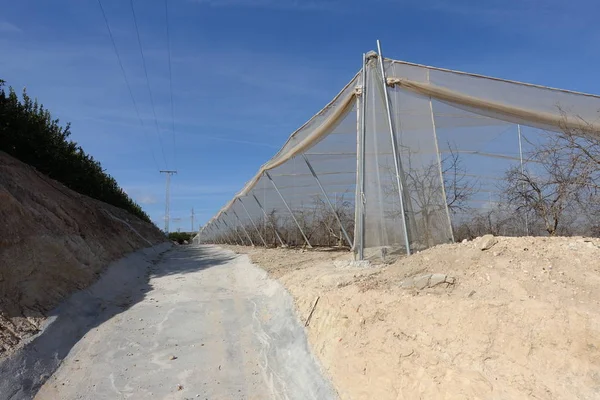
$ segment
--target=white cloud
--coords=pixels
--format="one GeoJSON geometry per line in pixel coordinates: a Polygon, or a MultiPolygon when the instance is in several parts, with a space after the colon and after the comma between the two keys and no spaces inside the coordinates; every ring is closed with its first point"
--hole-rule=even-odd
{"type": "Polygon", "coordinates": [[[0,21],[0,32],[15,33],[21,33],[22,31],[20,28],[13,24],[5,21],[0,21]]]}

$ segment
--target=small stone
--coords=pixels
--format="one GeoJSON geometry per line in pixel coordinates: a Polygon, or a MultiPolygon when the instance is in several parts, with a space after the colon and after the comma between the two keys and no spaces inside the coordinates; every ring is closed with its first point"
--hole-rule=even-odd
{"type": "Polygon", "coordinates": [[[480,249],[483,251],[488,250],[494,246],[497,242],[497,238],[490,234],[483,236],[480,241],[480,249]]]}
{"type": "Polygon", "coordinates": [[[179,391],[183,390],[183,386],[180,384],[177,385],[177,390],[179,391]]]}
{"type": "Polygon", "coordinates": [[[468,296],[469,298],[473,296],[476,292],[475,290],[472,290],[469,294],[468,296]]]}
{"type": "Polygon", "coordinates": [[[463,244],[468,242],[468,240],[467,239],[463,239],[462,244],[463,242],[463,244]]]}
{"type": "Polygon", "coordinates": [[[176,356],[172,355],[169,357],[169,360],[175,360],[178,358],[176,356]]]}

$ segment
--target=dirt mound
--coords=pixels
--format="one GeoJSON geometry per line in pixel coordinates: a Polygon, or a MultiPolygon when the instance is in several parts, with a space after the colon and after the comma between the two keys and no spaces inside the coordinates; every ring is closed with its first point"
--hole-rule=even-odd
{"type": "Polygon", "coordinates": [[[23,163],[0,151],[0,252],[0,358],[6,351],[16,348],[22,339],[38,331],[45,318],[46,313],[72,292],[86,287],[95,280],[107,265],[127,253],[165,241],[164,235],[154,226],[141,220],[125,211],[81,195],[50,179],[23,163]]]}
{"type": "Polygon", "coordinates": [[[320,252],[320,258],[312,260],[312,266],[294,269],[295,262],[302,262],[303,254],[285,250],[237,249],[249,253],[253,259],[279,278],[294,296],[300,315],[308,316],[317,296],[319,300],[307,329],[310,341],[343,399],[590,399],[600,399],[600,240],[583,238],[528,238],[480,238],[471,242],[439,246],[398,261],[393,265],[356,268],[342,261],[351,257],[320,252]]]}

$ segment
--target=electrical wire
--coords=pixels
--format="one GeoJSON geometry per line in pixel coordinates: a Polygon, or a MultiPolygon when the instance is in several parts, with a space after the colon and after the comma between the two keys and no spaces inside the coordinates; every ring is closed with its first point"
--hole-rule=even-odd
{"type": "Polygon", "coordinates": [[[164,161],[167,169],[168,169],[168,165],[165,154],[160,134],[160,130],[159,126],[152,93],[147,70],[145,58],[138,25],[134,7],[133,0],[130,0],[130,4],[137,36],[138,43],[142,60],[144,72],[149,93],[151,105],[152,110],[156,129],[156,132],[164,161]]]}
{"type": "MultiPolygon", "coordinates": [[[[126,73],[112,33],[108,19],[103,6],[101,0],[97,0],[106,26],[117,60],[130,95],[130,97],[140,124],[145,132],[146,132],[145,126],[139,112],[139,109],[134,97],[129,80],[126,73]]],[[[155,165],[157,169],[160,169],[157,161],[153,151],[151,147],[149,147],[155,165]]]]}

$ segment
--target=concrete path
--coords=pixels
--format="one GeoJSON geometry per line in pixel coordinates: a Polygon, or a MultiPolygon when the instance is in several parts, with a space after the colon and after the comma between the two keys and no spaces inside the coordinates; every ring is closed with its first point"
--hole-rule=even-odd
{"type": "Polygon", "coordinates": [[[89,331],[71,350],[59,368],[40,390],[36,399],[230,399],[337,399],[329,382],[322,376],[319,366],[309,351],[303,329],[294,315],[292,299],[280,284],[269,278],[263,270],[252,265],[246,256],[239,256],[214,246],[186,247],[177,248],[165,254],[155,266],[143,299],[89,331]]]}

